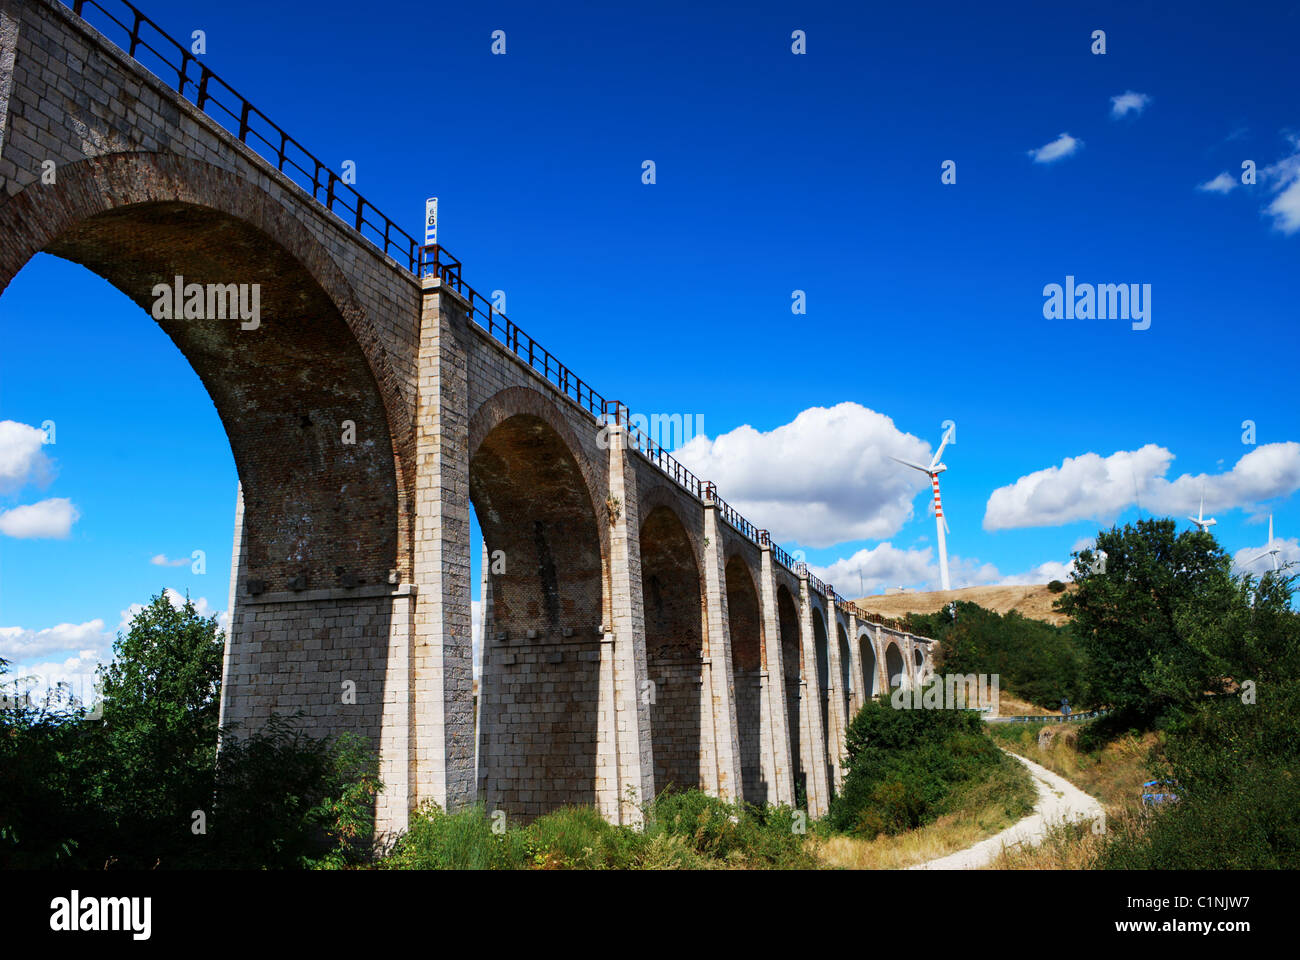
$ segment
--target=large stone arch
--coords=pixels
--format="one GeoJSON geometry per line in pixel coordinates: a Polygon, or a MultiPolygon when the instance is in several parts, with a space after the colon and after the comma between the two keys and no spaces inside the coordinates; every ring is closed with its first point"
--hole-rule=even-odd
{"type": "Polygon", "coordinates": [[[246,330],[238,319],[161,319],[157,321],[195,369],[225,426],[244,494],[243,595],[250,583],[260,592],[386,584],[394,567],[405,577],[411,569],[409,515],[412,473],[408,468],[412,437],[409,399],[404,396],[371,317],[365,314],[339,266],[290,209],[252,182],[203,162],[160,153],[116,153],[60,165],[55,185],[34,183],[0,203],[0,292],[35,253],[48,252],[88,267],[150,313],[156,284],[172,285],[179,274],[186,284],[257,284],[260,292],[260,324],[246,330]],[[345,420],[355,423],[356,443],[344,443],[345,420]]]}
{"type": "Polygon", "coordinates": [[[806,798],[807,772],[805,765],[806,746],[801,735],[802,724],[800,712],[803,648],[800,630],[798,607],[793,594],[785,584],[777,584],[777,617],[785,676],[783,680],[791,758],[791,773],[800,793],[806,798]]]}
{"type": "Polygon", "coordinates": [[[600,645],[608,609],[608,567],[604,513],[593,500],[590,470],[566,421],[549,401],[531,391],[518,388],[508,396],[499,395],[478,409],[470,424],[469,495],[487,548],[485,629],[479,713],[480,733],[479,763],[484,803],[528,820],[564,804],[591,805],[597,803],[600,699],[600,645]]]}
{"type": "Polygon", "coordinates": [[[639,535],[647,668],[655,692],[650,707],[650,726],[656,788],[690,789],[703,787],[702,766],[705,709],[704,672],[705,615],[700,565],[685,528],[675,510],[662,504],[643,516],[639,535]]]}
{"type": "Polygon", "coordinates": [[[823,748],[825,755],[818,759],[826,766],[827,784],[834,784],[831,756],[833,731],[831,722],[830,661],[829,641],[826,620],[820,605],[813,603],[811,613],[813,631],[814,663],[816,675],[808,685],[814,692],[815,702],[820,710],[823,735],[823,748]]]}
{"type": "Polygon", "coordinates": [[[859,633],[858,641],[860,652],[860,660],[862,675],[860,679],[862,686],[862,702],[865,703],[879,694],[879,686],[877,660],[873,638],[868,630],[864,630],[859,633]]]}
{"type": "Polygon", "coordinates": [[[758,586],[750,565],[738,552],[728,558],[725,565],[725,575],[737,721],[737,732],[744,797],[747,802],[762,805],[769,801],[771,785],[766,782],[763,772],[762,751],[767,720],[763,708],[763,677],[767,669],[758,586]]]}
{"type": "Polygon", "coordinates": [[[898,643],[891,639],[887,644],[885,650],[885,661],[887,681],[890,691],[899,686],[906,686],[908,681],[908,673],[906,663],[898,643]]]}
{"type": "Polygon", "coordinates": [[[839,659],[840,687],[842,706],[842,713],[846,724],[851,717],[852,709],[851,705],[853,688],[851,653],[846,627],[842,621],[837,618],[837,635],[839,659]]]}

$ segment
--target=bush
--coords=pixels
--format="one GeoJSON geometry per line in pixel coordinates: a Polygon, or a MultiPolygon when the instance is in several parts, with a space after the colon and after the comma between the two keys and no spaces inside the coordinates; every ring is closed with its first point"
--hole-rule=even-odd
{"type": "Polygon", "coordinates": [[[476,806],[448,814],[434,803],[426,803],[412,813],[408,829],[397,841],[382,866],[392,869],[476,869],[520,869],[532,863],[526,833],[516,828],[496,834],[482,807],[476,806]]]}
{"type": "Polygon", "coordinates": [[[887,702],[873,701],[864,706],[849,726],[846,739],[847,760],[842,792],[832,799],[828,819],[832,828],[871,839],[881,833],[895,834],[927,824],[949,810],[958,787],[989,777],[1003,762],[1012,762],[1002,754],[985,731],[979,715],[968,711],[911,709],[895,709],[887,702]]]}
{"type": "Polygon", "coordinates": [[[789,869],[808,868],[816,862],[804,849],[803,834],[795,832],[795,809],[784,805],[760,808],[744,804],[732,804],[697,790],[676,791],[669,789],[646,807],[646,833],[652,837],[664,834],[682,839],[691,851],[701,856],[734,864],[789,869]]]}
{"type": "Polygon", "coordinates": [[[1242,703],[1235,695],[1206,703],[1174,718],[1167,727],[1163,758],[1152,767],[1156,778],[1174,781],[1179,801],[1153,809],[1139,826],[1116,834],[1101,855],[1100,866],[1113,869],[1295,869],[1300,867],[1300,744],[1296,736],[1296,717],[1300,711],[1300,680],[1266,687],[1256,704],[1242,703]]]}
{"type": "Polygon", "coordinates": [[[1066,586],[1061,580],[1052,580],[1046,585],[1051,593],[1061,593],[1065,591],[1066,586]]]}

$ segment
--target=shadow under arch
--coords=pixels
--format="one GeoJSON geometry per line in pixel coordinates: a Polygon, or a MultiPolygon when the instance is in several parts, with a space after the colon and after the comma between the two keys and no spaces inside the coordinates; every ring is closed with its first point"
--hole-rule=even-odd
{"type": "Polygon", "coordinates": [[[807,771],[804,766],[808,749],[801,736],[803,726],[800,713],[803,652],[797,605],[789,589],[783,583],[777,586],[777,609],[784,676],[784,694],[786,698],[791,775],[796,787],[795,794],[806,806],[807,790],[807,771]]]}
{"type": "Polygon", "coordinates": [[[288,589],[291,582],[311,588],[386,583],[390,569],[409,570],[409,533],[402,521],[411,491],[400,465],[411,434],[409,414],[372,321],[363,313],[345,277],[324,248],[279,200],[226,170],[166,154],[124,152],[61,165],[56,185],[32,184],[0,204],[0,292],[34,254],[44,251],[87,267],[151,314],[158,284],[235,284],[258,287],[259,319],[251,330],[238,318],[155,319],[196,371],[223,422],[244,493],[244,576],[271,591],[288,589]],[[344,442],[345,420],[355,424],[355,443],[344,442]]]}
{"type": "Polygon", "coordinates": [[[725,564],[726,593],[734,679],[737,728],[744,799],[751,804],[764,805],[769,801],[771,786],[764,778],[761,747],[768,739],[764,735],[768,719],[763,710],[763,679],[767,666],[757,585],[749,564],[738,554],[733,554],[725,564]]]}
{"type": "Polygon", "coordinates": [[[606,556],[601,527],[580,456],[566,440],[559,414],[543,398],[535,397],[522,407],[500,401],[471,420],[470,497],[490,558],[485,570],[491,609],[484,609],[483,671],[480,704],[479,776],[485,803],[527,821],[564,804],[593,805],[597,802],[602,624],[606,623],[606,556]]]}
{"type": "Polygon", "coordinates": [[[654,696],[650,705],[650,727],[656,790],[702,788],[703,723],[705,702],[704,648],[705,620],[702,578],[698,560],[684,525],[672,507],[662,505],[655,507],[643,518],[640,533],[641,571],[648,676],[653,683],[654,696]]]}

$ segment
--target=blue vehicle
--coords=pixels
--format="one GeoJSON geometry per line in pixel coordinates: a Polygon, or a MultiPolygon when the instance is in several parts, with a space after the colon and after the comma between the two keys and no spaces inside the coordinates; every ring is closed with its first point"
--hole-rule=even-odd
{"type": "Polygon", "coordinates": [[[1144,806],[1156,806],[1167,803],[1173,803],[1179,800],[1177,793],[1173,792],[1176,788],[1176,784],[1171,781],[1152,780],[1143,784],[1142,802],[1144,806]]]}

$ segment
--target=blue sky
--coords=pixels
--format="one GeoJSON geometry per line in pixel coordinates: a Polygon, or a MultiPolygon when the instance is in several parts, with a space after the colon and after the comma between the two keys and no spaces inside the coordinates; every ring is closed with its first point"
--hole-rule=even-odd
{"type": "MultiPolygon", "coordinates": [[[[1187,514],[1203,486],[1224,547],[1247,558],[1263,550],[1272,511],[1284,556],[1300,560],[1300,436],[1293,396],[1300,216],[1300,75],[1294,68],[1300,20],[1296,5],[1180,5],[1176,16],[1135,4],[892,5],[668,4],[613,10],[598,4],[428,6],[395,1],[359,18],[356,4],[147,1],[143,9],[177,38],[205,30],[208,64],[328,163],[356,162],[359,191],[417,234],[425,196],[440,196],[440,237],[479,291],[505,290],[508,315],[603,393],[642,411],[702,416],[705,434],[680,455],[759,527],[769,527],[844,593],[937,582],[926,482],[885,457],[925,454],[949,418],[958,425],[942,482],[954,584],[1047,579],[1097,527],[1149,513],[1187,514]],[[1151,285],[1151,328],[1135,331],[1126,319],[1044,319],[1044,286],[1077,282],[1151,285]],[[506,55],[489,52],[496,29],[506,31],[506,55]],[[793,30],[806,31],[806,55],[791,52],[793,30]],[[1106,31],[1106,54],[1090,53],[1095,29],[1106,31]],[[805,291],[806,315],[791,314],[793,291],[805,291]],[[1239,182],[1245,160],[1257,165],[1256,184],[1239,182]],[[956,184],[940,182],[945,160],[956,162],[956,184]],[[1255,421],[1256,444],[1242,443],[1244,420],[1255,421]],[[655,161],[655,184],[641,182],[644,160],[655,161]]],[[[190,366],[145,313],[85,269],[42,254],[0,296],[0,422],[57,424],[57,443],[26,454],[14,427],[0,453],[0,512],[60,499],[67,536],[35,536],[22,515],[0,514],[0,654],[52,673],[85,650],[103,652],[125,611],[166,585],[225,610],[236,472],[220,420],[190,366]],[[204,549],[208,572],[193,574],[187,558],[204,549]]]]}

